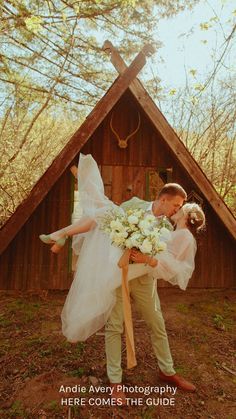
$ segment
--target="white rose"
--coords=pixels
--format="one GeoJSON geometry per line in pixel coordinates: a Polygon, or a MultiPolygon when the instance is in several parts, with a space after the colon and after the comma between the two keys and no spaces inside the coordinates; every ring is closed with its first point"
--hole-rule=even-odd
{"type": "Polygon", "coordinates": [[[150,214],[149,214],[145,216],[145,220],[149,223],[156,223],[156,217],[154,215],[150,214]]]}
{"type": "Polygon", "coordinates": [[[134,247],[131,239],[129,237],[126,241],[125,239],[125,247],[129,249],[132,249],[130,248],[134,247]]]}
{"type": "Polygon", "coordinates": [[[171,235],[169,230],[165,227],[162,227],[160,230],[160,234],[162,239],[165,240],[170,240],[171,235]]]}
{"type": "Polygon", "coordinates": [[[156,248],[157,248],[159,244],[159,239],[160,241],[159,236],[151,235],[150,238],[152,242],[155,247],[156,248]]]}
{"type": "Polygon", "coordinates": [[[128,234],[126,231],[121,232],[111,231],[110,235],[110,239],[113,241],[121,239],[123,240],[123,239],[127,238],[128,234]]]}
{"type": "Polygon", "coordinates": [[[127,231],[123,230],[123,231],[116,233],[119,237],[126,238],[128,237],[128,235],[127,231]]]}
{"type": "Polygon", "coordinates": [[[139,223],[139,227],[143,232],[144,230],[146,235],[148,233],[146,232],[150,231],[149,228],[150,228],[150,224],[144,219],[145,220],[141,220],[139,223]]]}
{"type": "Polygon", "coordinates": [[[140,233],[134,233],[130,236],[130,240],[132,244],[132,247],[138,247],[140,243],[140,240],[142,236],[141,237],[140,233]]]}
{"type": "Polygon", "coordinates": [[[130,213],[133,215],[134,215],[139,218],[144,216],[145,212],[146,211],[139,209],[135,209],[137,210],[134,210],[130,213]]]}
{"type": "Polygon", "coordinates": [[[160,241],[157,248],[157,251],[161,252],[162,251],[166,250],[167,246],[165,242],[162,242],[160,241]]]}
{"type": "Polygon", "coordinates": [[[111,229],[113,230],[120,231],[124,231],[124,227],[121,222],[117,219],[116,220],[112,220],[110,224],[111,229]]]}
{"type": "Polygon", "coordinates": [[[151,253],[152,251],[152,246],[151,242],[147,239],[145,239],[139,248],[142,253],[151,253]]]}
{"type": "Polygon", "coordinates": [[[131,224],[138,224],[139,220],[137,216],[133,215],[130,215],[128,218],[128,222],[131,224]]]}
{"type": "Polygon", "coordinates": [[[152,236],[156,239],[158,239],[160,236],[160,230],[158,228],[154,228],[152,231],[152,236]]]}
{"type": "Polygon", "coordinates": [[[114,244],[118,246],[123,246],[125,243],[124,239],[120,237],[116,237],[113,241],[114,244]]]}
{"type": "Polygon", "coordinates": [[[126,240],[125,240],[127,236],[126,233],[119,233],[111,232],[110,237],[113,243],[119,246],[124,245],[126,240]]]}

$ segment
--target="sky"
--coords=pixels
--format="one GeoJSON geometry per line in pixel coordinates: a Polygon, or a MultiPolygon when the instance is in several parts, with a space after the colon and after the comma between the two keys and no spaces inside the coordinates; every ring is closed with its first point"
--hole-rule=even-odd
{"type": "MultiPolygon", "coordinates": [[[[184,87],[186,82],[185,77],[185,69],[189,79],[195,83],[203,83],[206,79],[206,73],[212,70],[213,62],[211,55],[216,45],[218,52],[217,57],[219,57],[221,51],[224,47],[224,36],[228,36],[232,28],[232,23],[226,23],[230,19],[236,21],[236,11],[234,16],[232,12],[236,10],[236,3],[232,0],[202,0],[191,10],[185,10],[173,18],[163,19],[157,19],[156,34],[157,41],[161,41],[162,44],[153,57],[149,59],[140,76],[144,81],[151,78],[153,73],[157,78],[161,79],[161,84],[164,88],[171,89],[177,89],[182,86],[184,87]],[[201,30],[200,25],[207,22],[211,24],[208,30],[201,30]],[[217,15],[219,18],[219,22],[209,20],[217,15]],[[191,69],[196,71],[195,78],[189,72],[191,69]]],[[[233,57],[236,57],[236,46],[233,54],[233,51],[228,55],[226,64],[230,67],[222,69],[221,74],[225,75],[228,72],[232,73],[233,57]]],[[[103,37],[107,38],[107,34],[97,33],[96,35],[101,38],[101,46],[103,43],[103,37]]],[[[40,76],[36,73],[33,73],[33,77],[40,80],[40,76]]],[[[7,55],[9,52],[9,46],[7,46],[7,55]]],[[[120,47],[114,43],[116,47],[120,47]]]]}
{"type": "MultiPolygon", "coordinates": [[[[157,27],[157,39],[161,40],[162,46],[151,60],[148,65],[162,81],[163,84],[172,88],[177,88],[185,84],[185,68],[190,77],[189,70],[193,69],[197,71],[195,76],[197,81],[200,82],[205,79],[206,73],[212,69],[213,62],[211,54],[214,48],[217,47],[219,56],[224,47],[224,35],[228,36],[232,28],[232,19],[236,20],[235,14],[232,12],[236,10],[236,3],[231,0],[213,0],[207,1],[203,0],[191,10],[186,10],[171,19],[163,19],[158,22],[157,27]],[[207,30],[201,30],[200,25],[206,22],[212,26],[207,30]],[[209,20],[216,17],[216,14],[219,18],[219,22],[209,20]],[[231,18],[231,22],[227,21],[231,18]],[[223,28],[225,33],[221,29],[223,28]]],[[[227,57],[226,63],[232,72],[233,63],[235,68],[236,47],[227,57]]],[[[225,73],[230,70],[226,68],[221,70],[221,74],[225,73]]]]}

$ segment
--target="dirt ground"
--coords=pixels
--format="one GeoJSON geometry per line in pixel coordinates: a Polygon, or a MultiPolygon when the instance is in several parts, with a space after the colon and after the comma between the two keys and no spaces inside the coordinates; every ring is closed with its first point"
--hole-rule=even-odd
{"type": "Polygon", "coordinates": [[[132,370],[125,369],[125,349],[123,341],[124,375],[124,383],[128,388],[127,396],[129,405],[124,407],[107,405],[110,400],[107,393],[95,393],[107,385],[103,330],[84,343],[68,344],[61,333],[60,313],[67,293],[61,292],[42,292],[40,296],[33,293],[11,293],[1,292],[0,325],[1,335],[0,358],[1,379],[0,386],[1,395],[0,418],[37,418],[42,419],[53,418],[142,418],[181,419],[185,418],[236,419],[236,294],[234,290],[188,290],[184,292],[173,288],[159,290],[161,302],[172,353],[177,371],[196,384],[198,392],[191,394],[178,390],[175,394],[159,380],[157,364],[152,349],[148,331],[144,322],[134,312],[134,324],[136,348],[138,365],[132,370]]]}

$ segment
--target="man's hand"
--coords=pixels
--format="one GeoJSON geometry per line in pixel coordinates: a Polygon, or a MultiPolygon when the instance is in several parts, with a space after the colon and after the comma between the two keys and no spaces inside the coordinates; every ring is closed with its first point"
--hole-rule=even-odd
{"type": "Polygon", "coordinates": [[[149,256],[145,254],[144,254],[138,250],[133,248],[131,251],[130,258],[133,262],[138,263],[145,263],[151,266],[152,267],[156,267],[158,262],[157,261],[156,259],[149,256]]]}
{"type": "Polygon", "coordinates": [[[148,263],[147,257],[148,256],[144,254],[138,250],[133,248],[131,251],[130,259],[136,263],[148,263]]]}

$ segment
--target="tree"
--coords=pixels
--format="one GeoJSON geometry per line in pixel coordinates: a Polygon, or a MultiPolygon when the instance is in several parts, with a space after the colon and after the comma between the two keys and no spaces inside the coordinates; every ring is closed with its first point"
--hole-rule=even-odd
{"type": "Polygon", "coordinates": [[[2,223],[12,214],[17,206],[25,197],[66,142],[68,137],[78,126],[115,78],[116,74],[102,50],[103,41],[108,38],[120,46],[120,51],[128,58],[137,52],[145,42],[152,42],[157,20],[163,17],[173,16],[186,7],[192,7],[196,0],[189,1],[188,6],[177,0],[169,0],[165,2],[161,0],[90,0],[86,1],[62,0],[2,0],[0,8],[0,31],[1,35],[0,54],[0,82],[1,92],[0,101],[1,105],[0,122],[0,143],[4,152],[0,168],[1,206],[3,210],[2,223]]]}
{"type": "MultiPolygon", "coordinates": [[[[235,79],[235,71],[231,64],[231,56],[235,56],[234,49],[235,44],[236,26],[235,22],[236,10],[231,13],[231,17],[226,21],[222,21],[213,8],[212,17],[207,21],[203,21],[200,25],[204,38],[203,43],[207,46],[207,32],[215,32],[216,46],[210,51],[211,61],[211,67],[207,74],[201,75],[193,68],[185,68],[186,85],[179,89],[172,86],[162,86],[154,68],[153,67],[152,95],[186,146],[203,170],[218,192],[236,216],[236,185],[235,168],[236,164],[235,131],[236,112],[235,107],[236,100],[235,79]],[[219,44],[218,38],[223,39],[219,44]]],[[[192,27],[191,32],[195,31],[192,27]]]]}
{"type": "Polygon", "coordinates": [[[213,185],[235,214],[236,212],[236,203],[232,196],[235,192],[235,173],[236,159],[235,136],[235,121],[236,117],[235,102],[235,92],[232,85],[232,80],[220,82],[221,88],[215,91],[207,92],[196,98],[190,90],[185,88],[173,95],[171,105],[169,109],[169,119],[171,119],[178,134],[184,143],[203,170],[213,185]]]}
{"type": "MultiPolygon", "coordinates": [[[[104,67],[104,63],[107,59],[101,52],[102,43],[107,37],[121,45],[120,50],[128,56],[138,51],[143,43],[153,41],[153,33],[156,26],[157,19],[163,16],[172,16],[184,8],[179,1],[171,0],[165,2],[148,0],[94,0],[82,1],[62,0],[52,1],[32,0],[34,1],[4,0],[1,9],[2,31],[1,81],[6,84],[23,84],[25,88],[56,97],[79,106],[94,106],[94,104],[114,78],[114,72],[109,68],[104,67]],[[31,79],[30,84],[24,77],[30,75],[31,79]]],[[[189,1],[188,8],[195,2],[189,1]]]]}

